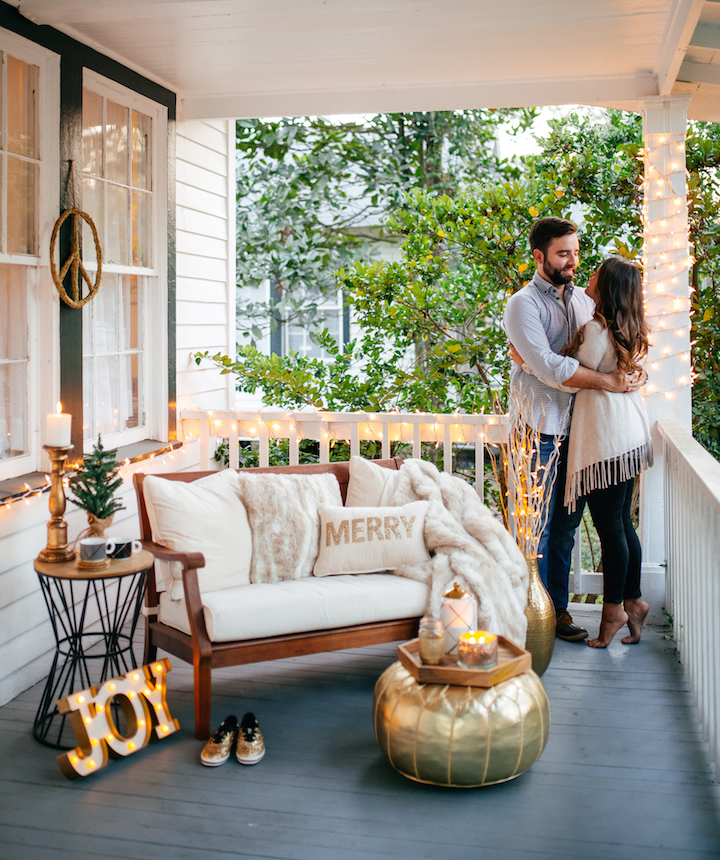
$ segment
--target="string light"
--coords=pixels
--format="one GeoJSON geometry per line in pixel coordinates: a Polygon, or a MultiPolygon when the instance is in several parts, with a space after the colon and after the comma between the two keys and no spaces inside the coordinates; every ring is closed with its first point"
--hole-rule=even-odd
{"type": "MultiPolygon", "coordinates": [[[[681,153],[685,151],[684,135],[670,134],[650,134],[645,136],[643,154],[647,179],[643,182],[644,197],[642,211],[644,247],[643,251],[644,291],[647,316],[661,343],[654,348],[661,353],[653,356],[649,366],[653,373],[662,373],[665,361],[678,361],[689,362],[690,357],[682,338],[689,335],[688,301],[684,290],[685,284],[680,282],[677,275],[691,269],[695,262],[688,239],[687,218],[689,203],[683,201],[687,193],[686,170],[675,152],[681,153]],[[679,349],[668,345],[668,337],[682,340],[679,349]],[[684,291],[682,295],[674,294],[678,286],[684,291]],[[683,314],[683,319],[671,318],[673,314],[683,314]]],[[[675,390],[691,383],[693,374],[666,373],[667,383],[658,385],[656,380],[644,387],[645,395],[661,395],[668,401],[675,399],[675,390]],[[668,383],[674,387],[666,391],[668,383]]]]}

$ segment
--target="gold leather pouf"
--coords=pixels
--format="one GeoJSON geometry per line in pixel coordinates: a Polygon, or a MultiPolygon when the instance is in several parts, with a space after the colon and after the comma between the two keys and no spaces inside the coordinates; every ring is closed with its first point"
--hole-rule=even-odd
{"type": "Polygon", "coordinates": [[[535,673],[530,671],[489,688],[420,683],[397,661],[385,671],[376,684],[374,699],[374,725],[377,742],[395,769],[408,778],[419,782],[448,787],[478,787],[511,780],[524,772],[541,756],[547,742],[549,729],[549,704],[543,685],[535,673]]]}

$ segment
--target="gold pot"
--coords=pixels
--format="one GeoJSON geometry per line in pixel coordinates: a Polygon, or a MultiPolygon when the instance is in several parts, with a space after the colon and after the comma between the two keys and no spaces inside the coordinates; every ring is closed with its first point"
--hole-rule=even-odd
{"type": "Polygon", "coordinates": [[[525,612],[528,624],[525,648],[532,654],[532,668],[535,673],[540,676],[545,672],[551,660],[555,641],[556,614],[552,601],[540,577],[536,557],[526,558],[529,571],[528,603],[525,612]]]}

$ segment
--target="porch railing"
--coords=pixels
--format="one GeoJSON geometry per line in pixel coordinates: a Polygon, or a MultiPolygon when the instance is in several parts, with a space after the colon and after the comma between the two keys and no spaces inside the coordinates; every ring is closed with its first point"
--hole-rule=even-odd
{"type": "MultiPolygon", "coordinates": [[[[200,441],[200,468],[211,469],[211,437],[229,439],[229,467],[238,467],[240,440],[259,440],[259,466],[269,465],[270,439],[288,439],[290,466],[299,463],[299,447],[301,440],[309,439],[318,441],[320,463],[328,463],[330,459],[330,444],[334,441],[349,442],[351,455],[360,455],[360,441],[374,441],[380,444],[383,458],[390,458],[393,442],[403,442],[412,446],[412,456],[420,459],[422,443],[433,443],[443,449],[443,470],[452,473],[453,445],[474,446],[475,475],[483,475],[485,470],[485,445],[500,442],[502,429],[507,423],[506,416],[485,415],[413,413],[342,413],[311,411],[290,412],[270,410],[205,411],[187,410],[181,413],[184,435],[198,436],[200,441]]],[[[484,497],[483,480],[475,484],[479,495],[484,497]]]]}
{"type": "Polygon", "coordinates": [[[667,568],[666,587],[667,609],[673,618],[674,636],[698,712],[704,736],[716,774],[720,773],[720,629],[718,616],[720,608],[720,464],[677,422],[666,421],[657,423],[664,443],[665,526],[667,568]]]}
{"type": "MultiPolygon", "coordinates": [[[[360,441],[371,440],[381,443],[382,458],[391,457],[392,441],[412,444],[412,457],[420,458],[423,441],[443,448],[443,471],[452,473],[453,445],[473,446],[475,475],[484,475],[486,468],[486,446],[500,443],[508,420],[506,415],[467,414],[332,412],[308,411],[291,412],[269,409],[219,411],[185,410],[180,415],[185,436],[200,437],[200,468],[206,470],[213,467],[214,441],[229,439],[229,467],[238,468],[240,441],[258,440],[259,446],[259,467],[269,466],[270,439],[287,439],[289,443],[289,465],[298,465],[300,440],[310,439],[319,441],[319,462],[329,463],[331,441],[349,442],[351,455],[360,455],[360,441]]],[[[573,557],[571,590],[580,594],[591,590],[595,593],[601,591],[601,575],[583,573],[581,562],[581,526],[576,534],[573,557]]],[[[476,491],[485,502],[485,480],[475,482],[476,491]]]]}

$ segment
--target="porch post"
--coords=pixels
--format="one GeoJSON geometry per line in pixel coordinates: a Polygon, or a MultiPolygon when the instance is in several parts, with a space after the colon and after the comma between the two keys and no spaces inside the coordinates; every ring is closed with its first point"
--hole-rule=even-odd
{"type": "Polygon", "coordinates": [[[643,593],[650,604],[652,615],[659,615],[665,599],[665,536],[662,441],[656,429],[657,420],[674,419],[691,430],[691,385],[689,287],[688,271],[692,264],[692,250],[688,245],[688,226],[685,142],[689,94],[650,97],[639,102],[643,118],[644,163],[643,246],[644,285],[647,318],[652,330],[647,366],[649,377],[645,390],[645,403],[650,420],[656,464],[643,475],[641,491],[640,533],[643,550],[643,593]]]}

